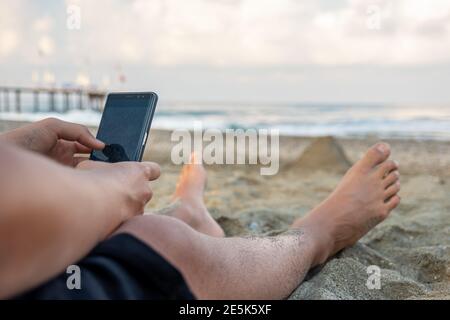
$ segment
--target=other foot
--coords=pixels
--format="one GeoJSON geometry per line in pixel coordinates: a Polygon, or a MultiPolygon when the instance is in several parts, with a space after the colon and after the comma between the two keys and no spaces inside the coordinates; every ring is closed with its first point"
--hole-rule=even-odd
{"type": "Polygon", "coordinates": [[[369,149],[363,157],[348,171],[339,184],[329,197],[307,215],[295,221],[291,227],[295,229],[300,228],[307,229],[316,241],[318,245],[318,255],[314,264],[319,264],[325,262],[327,258],[344,248],[353,244],[379,223],[385,219],[389,214],[400,202],[400,198],[397,194],[400,188],[398,165],[395,161],[387,160],[390,154],[390,147],[383,143],[378,143],[369,149]]]}

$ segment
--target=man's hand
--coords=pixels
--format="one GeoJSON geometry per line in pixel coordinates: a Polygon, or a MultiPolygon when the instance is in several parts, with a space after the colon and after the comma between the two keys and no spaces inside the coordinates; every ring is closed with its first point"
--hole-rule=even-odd
{"type": "Polygon", "coordinates": [[[81,161],[87,159],[84,157],[77,157],[76,154],[89,154],[94,149],[103,149],[105,144],[94,137],[90,132],[87,127],[53,118],[48,118],[8,132],[0,136],[0,140],[7,141],[27,149],[33,151],[46,155],[62,164],[75,167],[81,161]]]}
{"type": "Polygon", "coordinates": [[[149,182],[157,179],[160,175],[160,168],[157,163],[147,162],[126,162],[110,163],[86,160],[80,163],[77,167],[87,174],[97,183],[99,195],[105,196],[107,199],[98,200],[108,202],[108,206],[120,214],[120,220],[122,222],[132,217],[143,213],[146,205],[151,199],[153,194],[149,182]]]}
{"type": "Polygon", "coordinates": [[[152,193],[148,181],[156,179],[159,175],[159,168],[156,164],[148,163],[128,162],[111,164],[91,161],[87,160],[77,166],[82,169],[68,168],[46,158],[6,143],[0,143],[0,201],[1,205],[0,220],[0,298],[11,297],[32,288],[62,272],[69,265],[86,256],[93,247],[113,233],[121,223],[131,217],[143,213],[145,204],[150,200],[152,193]],[[5,252],[11,252],[6,259],[5,252]]]}

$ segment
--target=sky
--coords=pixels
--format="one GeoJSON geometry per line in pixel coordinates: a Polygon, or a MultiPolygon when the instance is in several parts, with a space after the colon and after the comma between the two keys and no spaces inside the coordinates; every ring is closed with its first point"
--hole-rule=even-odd
{"type": "Polygon", "coordinates": [[[155,91],[164,100],[201,101],[224,101],[326,103],[378,103],[428,105],[450,105],[450,0],[302,0],[70,0],[66,1],[46,0],[2,0],[0,4],[0,85],[96,86],[110,90],[138,90],[155,91]]]}

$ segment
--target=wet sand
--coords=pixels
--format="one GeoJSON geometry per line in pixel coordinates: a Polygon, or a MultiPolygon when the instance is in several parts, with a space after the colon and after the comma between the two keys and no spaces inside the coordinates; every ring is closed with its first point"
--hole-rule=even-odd
{"type": "MultiPolygon", "coordinates": [[[[387,139],[393,150],[393,158],[399,161],[401,168],[402,202],[386,221],[379,225],[351,248],[344,250],[324,265],[311,271],[307,279],[291,294],[290,299],[450,299],[450,142],[401,140],[387,139]],[[381,267],[381,289],[369,290],[366,285],[368,277],[367,268],[370,264],[381,267]]],[[[296,217],[304,215],[327,196],[337,184],[348,166],[356,161],[370,145],[379,140],[375,136],[362,139],[321,139],[293,137],[280,137],[280,172],[274,176],[260,176],[258,166],[238,165],[208,166],[208,185],[205,196],[205,202],[212,215],[221,225],[228,236],[263,235],[273,235],[284,231],[296,217]]],[[[169,204],[180,169],[170,161],[170,152],[173,145],[169,132],[153,130],[143,159],[159,162],[162,168],[162,177],[153,184],[154,196],[147,208],[152,211],[159,211],[169,204]]],[[[0,121],[0,131],[16,125],[0,121]]]]}

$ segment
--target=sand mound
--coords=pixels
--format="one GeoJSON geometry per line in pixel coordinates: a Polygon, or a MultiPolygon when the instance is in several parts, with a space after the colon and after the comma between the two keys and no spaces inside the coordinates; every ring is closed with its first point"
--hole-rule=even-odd
{"type": "Polygon", "coordinates": [[[395,257],[396,262],[365,245],[359,243],[352,248],[346,250],[338,256],[331,260],[320,270],[303,283],[291,294],[290,299],[424,299],[429,298],[445,299],[449,297],[442,293],[448,291],[448,286],[446,276],[446,262],[444,256],[449,253],[435,252],[440,249],[424,249],[405,251],[403,256],[399,255],[395,257]],[[380,289],[371,289],[366,285],[369,275],[367,267],[375,265],[381,268],[380,289]],[[417,266],[427,269],[424,273],[434,278],[423,278],[423,274],[408,270],[417,266]],[[437,257],[441,257],[442,261],[436,261],[437,257]]]}
{"type": "Polygon", "coordinates": [[[332,137],[321,137],[314,140],[304,151],[297,161],[289,166],[290,168],[294,167],[298,169],[311,171],[320,170],[344,172],[351,167],[351,163],[348,159],[344,151],[337,141],[332,137]]]}
{"type": "MultiPolygon", "coordinates": [[[[370,289],[366,284],[369,276],[367,269],[367,262],[361,261],[360,250],[368,254],[368,250],[360,248],[356,250],[347,252],[346,255],[332,260],[326,264],[318,274],[298,287],[292,294],[290,299],[393,299],[405,299],[424,295],[427,291],[426,287],[419,283],[411,279],[404,276],[399,272],[395,270],[382,268],[380,281],[381,285],[380,289],[374,288],[370,289]]],[[[385,261],[382,257],[380,261],[378,256],[373,256],[369,259],[372,260],[371,264],[378,265],[385,261]]]]}

